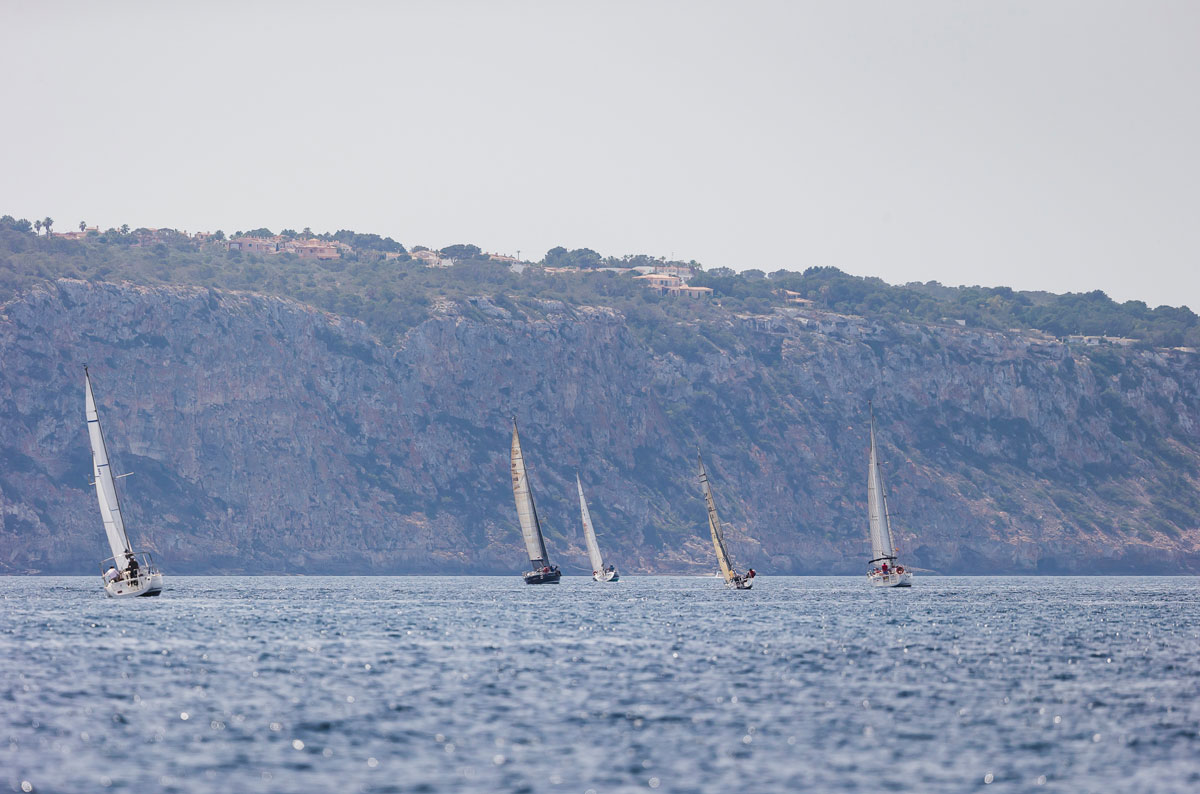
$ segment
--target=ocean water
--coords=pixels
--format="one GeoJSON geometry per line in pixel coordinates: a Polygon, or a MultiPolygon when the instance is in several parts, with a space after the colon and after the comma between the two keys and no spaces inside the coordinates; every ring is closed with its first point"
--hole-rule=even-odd
{"type": "Polygon", "coordinates": [[[762,575],[751,592],[728,591],[713,577],[628,577],[613,586],[567,576],[559,586],[526,587],[518,577],[169,577],[161,598],[114,601],[103,598],[97,578],[8,577],[0,596],[0,791],[81,792],[714,792],[965,791],[1190,792],[1200,785],[1200,581],[1192,578],[918,578],[912,590],[870,589],[858,578],[781,578],[762,575]]]}

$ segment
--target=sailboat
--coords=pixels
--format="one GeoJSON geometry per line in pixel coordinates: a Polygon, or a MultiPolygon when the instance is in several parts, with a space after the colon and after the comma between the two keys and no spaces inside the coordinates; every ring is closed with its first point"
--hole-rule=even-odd
{"type": "Polygon", "coordinates": [[[720,521],[717,513],[712,490],[701,456],[698,451],[699,477],[706,502],[710,532],[714,545],[721,575],[728,587],[746,591],[752,587],[756,573],[752,568],[744,575],[738,574],[724,540],[720,521]]]}
{"type": "Polygon", "coordinates": [[[513,490],[519,522],[529,557],[532,570],[525,572],[523,576],[526,584],[559,583],[562,574],[557,567],[550,565],[531,490],[528,476],[520,446],[516,421],[514,416],[510,461],[513,490]]]}
{"type": "Polygon", "coordinates": [[[897,552],[894,543],[881,468],[878,460],[873,409],[869,401],[870,423],[870,440],[868,486],[868,515],[873,558],[869,562],[868,580],[871,585],[881,587],[911,587],[913,573],[896,564],[897,552]]]}
{"type": "Polygon", "coordinates": [[[613,565],[606,566],[599,550],[596,536],[578,473],[577,474],[577,483],[581,512],[581,516],[589,559],[593,569],[593,579],[598,582],[615,582],[619,580],[619,574],[613,565]]]}
{"type": "Polygon", "coordinates": [[[154,564],[149,552],[133,552],[125,527],[114,480],[128,475],[113,476],[99,419],[89,374],[85,365],[85,400],[86,416],[93,461],[93,476],[102,520],[113,557],[101,562],[102,578],[105,592],[109,597],[156,596],[162,592],[163,576],[154,564]]]}

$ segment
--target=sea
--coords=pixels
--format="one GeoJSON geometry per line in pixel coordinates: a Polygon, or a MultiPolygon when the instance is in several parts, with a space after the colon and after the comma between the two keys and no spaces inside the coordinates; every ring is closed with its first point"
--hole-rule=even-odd
{"type": "Polygon", "coordinates": [[[735,792],[1185,792],[1200,787],[1200,580],[1189,577],[917,577],[911,589],[871,589],[862,577],[758,577],[752,591],[730,591],[714,577],[626,576],[613,585],[565,575],[561,585],[525,586],[519,577],[190,577],[169,575],[161,598],[105,599],[98,577],[4,577],[0,591],[0,791],[37,792],[735,792]]]}

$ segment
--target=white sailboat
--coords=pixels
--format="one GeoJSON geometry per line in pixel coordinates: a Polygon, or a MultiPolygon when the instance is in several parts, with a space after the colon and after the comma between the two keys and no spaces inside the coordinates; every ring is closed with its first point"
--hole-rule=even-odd
{"type": "Polygon", "coordinates": [[[612,564],[606,566],[599,549],[596,536],[582,488],[580,479],[577,472],[577,485],[586,545],[590,562],[593,569],[593,579],[598,582],[615,582],[619,580],[619,574],[612,564]]]}
{"type": "Polygon", "coordinates": [[[868,486],[868,515],[873,558],[869,562],[868,580],[871,585],[881,587],[911,587],[913,573],[896,563],[897,554],[892,533],[881,469],[878,459],[873,411],[869,402],[870,422],[870,440],[868,486]]]}
{"type": "Polygon", "coordinates": [[[751,589],[756,573],[751,567],[744,575],[737,573],[725,543],[712,491],[702,459],[698,451],[699,477],[706,503],[710,531],[722,577],[728,587],[743,590],[751,589]]]}
{"type": "Polygon", "coordinates": [[[529,480],[520,446],[515,416],[514,418],[510,460],[512,483],[519,522],[529,557],[532,570],[525,572],[523,576],[526,584],[559,583],[561,574],[557,566],[550,565],[531,490],[529,480]]]}
{"type": "Polygon", "coordinates": [[[93,460],[93,474],[101,516],[109,546],[114,556],[100,563],[105,593],[111,597],[144,596],[157,596],[162,592],[163,576],[154,564],[150,553],[133,551],[126,531],[117,493],[104,438],[101,428],[89,374],[85,365],[85,399],[86,417],[93,460]]]}

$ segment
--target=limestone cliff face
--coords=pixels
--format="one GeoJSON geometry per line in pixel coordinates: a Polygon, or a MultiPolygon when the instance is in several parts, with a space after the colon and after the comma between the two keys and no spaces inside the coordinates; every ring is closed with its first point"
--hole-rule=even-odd
{"type": "Polygon", "coordinates": [[[644,341],[611,309],[553,304],[507,310],[487,300],[442,304],[395,348],[383,347],[362,325],[272,296],[59,280],[0,306],[0,571],[90,572],[107,555],[90,480],[90,456],[83,419],[82,365],[89,363],[115,467],[135,474],[119,483],[134,543],[156,552],[166,572],[507,572],[525,564],[508,477],[510,417],[517,416],[552,559],[570,573],[587,569],[573,482],[578,470],[605,550],[624,571],[707,571],[714,568],[694,470],[697,445],[704,453],[737,560],[767,573],[859,573],[865,562],[866,403],[873,398],[899,546],[907,563],[943,572],[1200,571],[1200,360],[1183,353],[1070,348],[1038,337],[939,327],[874,326],[867,320],[812,315],[728,316],[723,328],[695,328],[700,345],[678,352],[644,341]]]}

